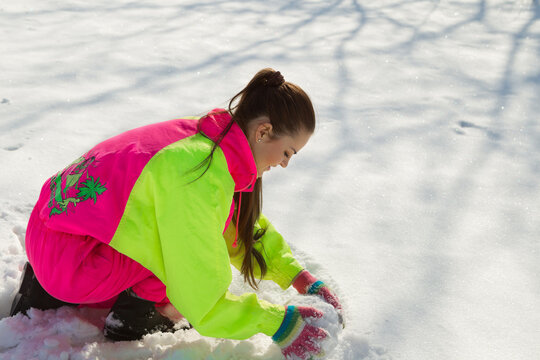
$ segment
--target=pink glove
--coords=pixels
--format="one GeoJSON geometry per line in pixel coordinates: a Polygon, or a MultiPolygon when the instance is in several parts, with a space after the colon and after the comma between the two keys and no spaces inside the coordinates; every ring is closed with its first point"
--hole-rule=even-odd
{"type": "Polygon", "coordinates": [[[329,304],[333,306],[336,310],[338,314],[340,323],[343,325],[342,307],[340,302],[338,298],[335,293],[326,286],[323,282],[318,280],[306,270],[304,270],[295,278],[293,285],[297,291],[301,294],[305,294],[316,295],[329,304]]]}
{"type": "Polygon", "coordinates": [[[319,318],[323,316],[322,312],[312,307],[292,306],[287,306],[286,313],[284,319],[279,329],[272,337],[273,341],[277,343],[282,348],[282,353],[287,360],[294,356],[303,360],[311,359],[312,357],[321,353],[320,342],[327,337],[328,333],[323,329],[307,324],[304,319],[311,318],[319,318]]]}

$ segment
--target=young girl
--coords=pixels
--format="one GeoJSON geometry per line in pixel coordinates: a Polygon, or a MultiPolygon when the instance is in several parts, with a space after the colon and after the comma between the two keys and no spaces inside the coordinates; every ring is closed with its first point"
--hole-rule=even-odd
{"type": "Polygon", "coordinates": [[[174,323],[155,308],[171,303],[201,335],[233,339],[246,339],[259,332],[271,336],[286,357],[295,355],[304,360],[320,352],[320,343],[327,335],[325,330],[309,325],[305,319],[322,316],[322,312],[310,307],[276,305],[259,299],[252,293],[236,296],[228,292],[232,277],[230,263],[239,268],[246,282],[256,289],[258,279],[272,280],[286,290],[292,284],[300,293],[317,295],[341,312],[341,306],[335,294],[303,268],[294,258],[288,245],[261,212],[262,198],[262,174],[275,166],[287,167],[289,160],[304,147],[315,129],[315,115],[310,99],[301,88],[284,80],[278,71],[263,69],[230,101],[229,110],[216,109],[200,119],[178,119],[137,128],[100,143],[70,165],[47,180],[29,220],[25,241],[28,258],[19,292],[13,303],[11,315],[36,307],[43,310],[68,305],[100,302],[117,297],[105,324],[104,335],[113,340],[134,340],[156,331],[174,331],[174,323]]]}

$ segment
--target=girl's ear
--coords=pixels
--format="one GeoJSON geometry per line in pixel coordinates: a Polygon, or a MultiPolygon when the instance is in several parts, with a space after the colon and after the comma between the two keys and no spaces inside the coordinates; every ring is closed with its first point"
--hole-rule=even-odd
{"type": "Polygon", "coordinates": [[[267,122],[262,122],[257,126],[256,131],[256,140],[257,142],[261,142],[263,141],[271,138],[273,134],[272,133],[272,125],[269,121],[267,122]]]}

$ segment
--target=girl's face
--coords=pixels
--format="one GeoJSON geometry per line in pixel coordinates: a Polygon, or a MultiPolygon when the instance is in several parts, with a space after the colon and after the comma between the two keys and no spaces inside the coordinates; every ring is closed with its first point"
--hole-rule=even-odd
{"type": "Polygon", "coordinates": [[[301,150],[309,140],[312,134],[306,131],[302,131],[298,134],[294,136],[285,135],[277,137],[272,133],[272,126],[267,117],[260,117],[250,122],[248,133],[248,141],[250,144],[257,168],[258,176],[261,177],[264,172],[268,171],[273,167],[280,165],[284,168],[286,168],[291,158],[301,150]]]}

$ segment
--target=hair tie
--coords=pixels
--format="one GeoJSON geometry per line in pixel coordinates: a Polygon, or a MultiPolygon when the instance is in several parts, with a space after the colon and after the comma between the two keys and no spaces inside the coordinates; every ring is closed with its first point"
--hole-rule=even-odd
{"type": "Polygon", "coordinates": [[[281,85],[285,82],[284,78],[279,71],[276,71],[270,75],[266,80],[265,85],[270,86],[277,87],[281,85]]]}

